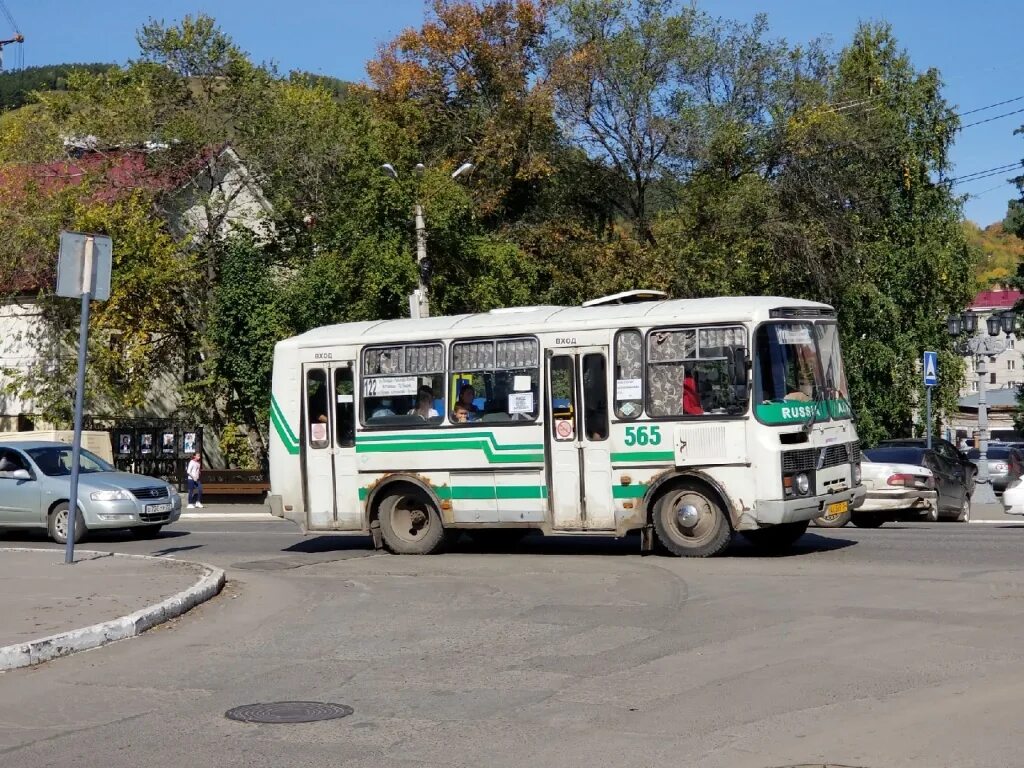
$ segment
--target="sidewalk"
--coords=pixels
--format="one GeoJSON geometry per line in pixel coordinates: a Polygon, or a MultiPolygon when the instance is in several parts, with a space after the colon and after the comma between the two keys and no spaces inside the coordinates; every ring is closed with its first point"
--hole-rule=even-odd
{"type": "Polygon", "coordinates": [[[23,666],[132,636],[181,613],[215,594],[223,582],[223,572],[201,564],[156,557],[116,555],[76,549],[75,564],[65,565],[63,549],[0,549],[0,617],[0,670],[23,666]]]}
{"type": "Polygon", "coordinates": [[[971,517],[970,523],[975,524],[998,525],[1024,525],[1024,516],[1014,515],[1007,515],[1003,512],[1003,508],[1000,503],[992,504],[976,504],[972,504],[971,517]]]}
{"type": "Polygon", "coordinates": [[[263,522],[276,521],[282,519],[271,515],[268,506],[261,501],[245,503],[204,503],[202,508],[189,509],[183,506],[180,520],[187,521],[230,522],[263,522]]]}

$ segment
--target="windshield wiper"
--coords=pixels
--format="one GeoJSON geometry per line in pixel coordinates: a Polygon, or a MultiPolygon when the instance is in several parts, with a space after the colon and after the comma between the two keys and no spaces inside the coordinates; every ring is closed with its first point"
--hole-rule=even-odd
{"type": "Polygon", "coordinates": [[[816,394],[812,404],[812,412],[802,426],[802,431],[808,435],[817,420],[818,406],[820,402],[827,410],[827,399],[829,390],[828,386],[822,386],[817,388],[816,394]]]}

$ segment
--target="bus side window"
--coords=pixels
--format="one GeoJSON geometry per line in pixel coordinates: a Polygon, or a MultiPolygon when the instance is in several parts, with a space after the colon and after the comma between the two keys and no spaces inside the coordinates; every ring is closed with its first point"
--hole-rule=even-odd
{"type": "Polygon", "coordinates": [[[335,403],[336,412],[335,423],[337,447],[350,447],[355,445],[355,405],[353,371],[350,367],[335,369],[335,403]]]}
{"type": "Polygon", "coordinates": [[[620,419],[637,419],[643,412],[643,354],[641,333],[637,330],[623,330],[617,335],[615,343],[615,355],[614,400],[616,417],[620,419]]]}
{"type": "Polygon", "coordinates": [[[307,372],[306,385],[307,404],[306,412],[309,446],[314,449],[326,448],[330,445],[329,430],[329,416],[328,383],[326,370],[320,369],[312,369],[307,372]]]}
{"type": "Polygon", "coordinates": [[[608,438],[607,370],[605,355],[601,353],[590,353],[583,356],[583,387],[585,411],[584,416],[584,427],[587,437],[592,441],[602,441],[608,438]]]}

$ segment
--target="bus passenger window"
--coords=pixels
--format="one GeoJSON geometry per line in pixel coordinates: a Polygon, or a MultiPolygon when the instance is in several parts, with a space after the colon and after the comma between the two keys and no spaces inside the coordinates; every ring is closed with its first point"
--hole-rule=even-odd
{"type": "Polygon", "coordinates": [[[364,350],[362,375],[363,419],[368,426],[392,426],[400,429],[441,423],[444,406],[444,347],[439,343],[368,348],[364,350]]]}
{"type": "Polygon", "coordinates": [[[746,386],[736,386],[730,373],[735,367],[735,361],[747,347],[745,328],[738,327],[707,327],[650,331],[647,341],[647,412],[652,418],[743,415],[747,410],[748,395],[746,386]]]}
{"type": "Polygon", "coordinates": [[[307,372],[306,383],[306,415],[309,446],[314,449],[326,448],[330,445],[329,430],[329,416],[328,383],[326,371],[322,369],[312,369],[307,372]]]}
{"type": "Polygon", "coordinates": [[[592,441],[602,441],[608,438],[608,421],[607,376],[605,355],[600,353],[590,353],[583,356],[583,390],[585,410],[584,415],[584,428],[588,439],[592,441]]]}
{"type": "Polygon", "coordinates": [[[520,422],[536,420],[539,408],[539,345],[536,339],[513,339],[479,340],[452,344],[452,371],[449,390],[452,406],[450,417],[453,423],[490,422],[520,422]]]}
{"type": "Polygon", "coordinates": [[[351,368],[346,367],[335,369],[335,413],[336,443],[338,447],[350,447],[355,445],[355,403],[353,373],[351,368]]]}
{"type": "Polygon", "coordinates": [[[615,376],[613,381],[615,409],[616,417],[620,419],[637,419],[643,412],[643,370],[642,337],[638,330],[624,330],[617,335],[615,345],[615,376]]]}

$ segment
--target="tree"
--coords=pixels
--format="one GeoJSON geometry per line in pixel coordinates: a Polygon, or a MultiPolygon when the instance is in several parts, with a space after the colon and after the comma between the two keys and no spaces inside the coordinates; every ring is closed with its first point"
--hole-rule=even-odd
{"type": "Polygon", "coordinates": [[[674,0],[569,0],[560,6],[558,17],[560,29],[548,49],[549,68],[556,91],[557,111],[568,135],[577,137],[585,152],[613,166],[622,184],[619,203],[631,218],[643,239],[653,242],[649,210],[650,189],[662,173],[668,153],[686,143],[686,114],[691,105],[689,90],[703,44],[699,29],[705,17],[692,6],[677,10],[674,0]]]}

